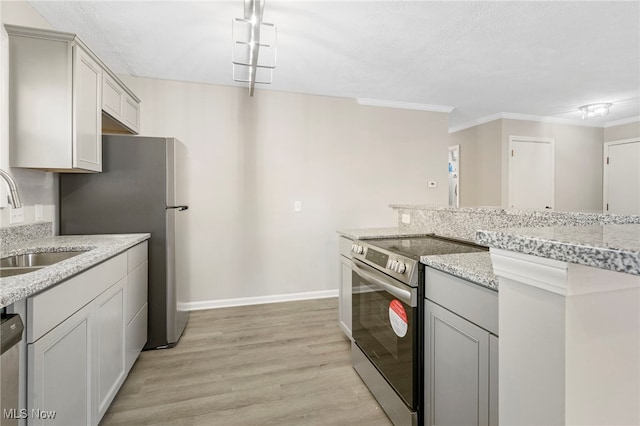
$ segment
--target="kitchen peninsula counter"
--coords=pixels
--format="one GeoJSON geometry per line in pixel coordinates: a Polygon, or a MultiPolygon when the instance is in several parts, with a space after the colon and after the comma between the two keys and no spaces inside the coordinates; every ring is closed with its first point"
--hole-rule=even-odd
{"type": "Polygon", "coordinates": [[[138,234],[89,235],[69,236],[57,236],[22,242],[0,250],[0,258],[27,253],[79,251],[79,255],[29,273],[0,278],[0,308],[4,307],[35,294],[88,269],[150,238],[150,234],[146,233],[138,234]]]}
{"type": "Polygon", "coordinates": [[[562,226],[542,228],[511,228],[491,231],[481,230],[477,232],[477,242],[483,245],[503,250],[587,266],[635,275],[640,275],[640,224],[609,225],[571,226],[562,226]]]}
{"type": "Polygon", "coordinates": [[[640,350],[640,224],[601,224],[582,226],[555,226],[539,228],[513,228],[478,231],[476,235],[479,243],[490,247],[491,260],[499,282],[500,376],[499,413],[501,424],[640,424],[640,350]]]}

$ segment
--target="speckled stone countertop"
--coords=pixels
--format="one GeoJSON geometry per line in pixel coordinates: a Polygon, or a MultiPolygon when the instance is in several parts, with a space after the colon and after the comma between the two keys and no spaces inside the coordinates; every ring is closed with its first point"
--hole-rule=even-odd
{"type": "Polygon", "coordinates": [[[431,234],[421,231],[416,232],[414,231],[404,231],[396,227],[382,227],[380,228],[371,228],[345,229],[337,230],[338,234],[350,239],[369,239],[402,237],[423,236],[431,234]]]}
{"type": "Polygon", "coordinates": [[[542,228],[510,228],[490,231],[481,230],[476,233],[476,239],[478,243],[490,247],[572,263],[636,275],[640,275],[640,224],[612,225],[570,226],[562,226],[542,228]]]}
{"type": "Polygon", "coordinates": [[[72,236],[56,236],[17,244],[0,251],[0,257],[4,257],[32,252],[86,251],[71,258],[26,274],[0,278],[0,308],[4,307],[23,299],[58,283],[122,252],[135,245],[148,239],[150,234],[145,233],[141,234],[94,235],[72,236]]]}
{"type": "Polygon", "coordinates": [[[420,260],[423,264],[494,290],[498,291],[498,281],[493,272],[493,268],[489,252],[452,254],[442,255],[422,256],[420,260]]]}

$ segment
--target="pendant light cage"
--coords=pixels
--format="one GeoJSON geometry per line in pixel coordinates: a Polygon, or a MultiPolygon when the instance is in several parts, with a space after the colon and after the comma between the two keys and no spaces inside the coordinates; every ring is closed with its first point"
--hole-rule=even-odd
{"type": "Polygon", "coordinates": [[[245,0],[245,18],[233,18],[232,23],[232,71],[234,82],[250,83],[250,93],[252,97],[255,84],[270,84],[273,80],[273,71],[276,67],[277,51],[277,28],[274,24],[263,22],[262,17],[264,6],[264,0],[245,0]]]}

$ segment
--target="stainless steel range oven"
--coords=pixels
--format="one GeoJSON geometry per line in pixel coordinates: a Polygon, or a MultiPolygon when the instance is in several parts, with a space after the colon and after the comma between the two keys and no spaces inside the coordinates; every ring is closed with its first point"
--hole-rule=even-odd
{"type": "Polygon", "coordinates": [[[352,336],[352,358],[353,366],[395,426],[414,426],[422,423],[423,379],[422,367],[423,363],[423,285],[424,270],[419,262],[421,256],[427,255],[472,252],[487,250],[482,247],[437,237],[414,237],[359,241],[355,241],[352,247],[352,336]]]}

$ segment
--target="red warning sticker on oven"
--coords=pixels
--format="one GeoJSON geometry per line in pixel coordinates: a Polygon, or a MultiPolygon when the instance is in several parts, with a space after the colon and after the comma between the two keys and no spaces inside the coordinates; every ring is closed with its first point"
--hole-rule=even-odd
{"type": "Polygon", "coordinates": [[[406,312],[402,304],[399,300],[395,299],[390,302],[389,307],[389,317],[392,328],[396,335],[400,337],[404,337],[406,335],[408,327],[408,321],[406,312]]]}

